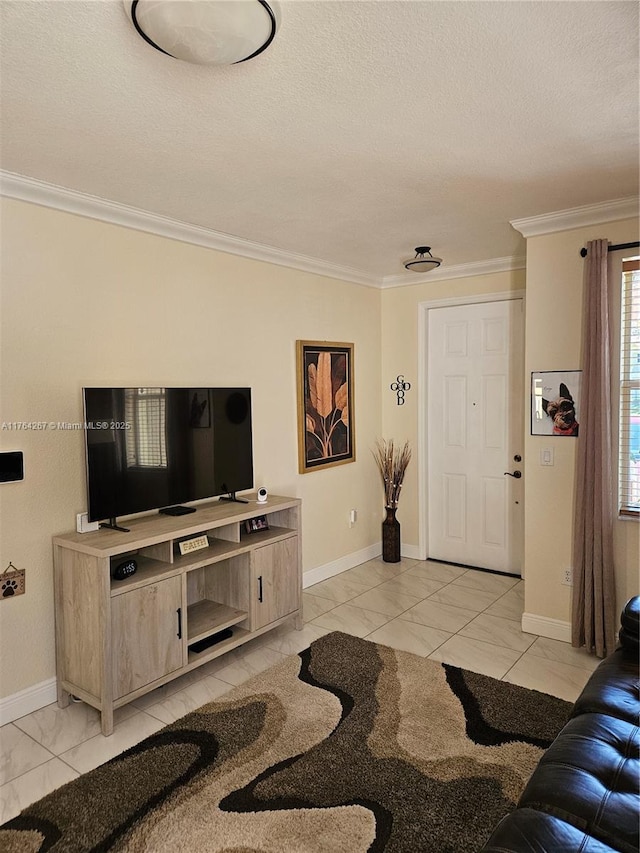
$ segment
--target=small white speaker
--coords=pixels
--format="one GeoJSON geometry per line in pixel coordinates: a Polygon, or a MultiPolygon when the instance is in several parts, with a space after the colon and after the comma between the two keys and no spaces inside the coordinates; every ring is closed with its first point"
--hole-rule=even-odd
{"type": "Polygon", "coordinates": [[[268,492],[265,487],[260,487],[257,491],[257,502],[262,503],[267,502],[268,492]]]}

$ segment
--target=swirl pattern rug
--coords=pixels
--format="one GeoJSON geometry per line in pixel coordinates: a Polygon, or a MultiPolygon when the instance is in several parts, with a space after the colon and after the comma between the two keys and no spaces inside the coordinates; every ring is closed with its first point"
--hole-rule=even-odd
{"type": "Polygon", "coordinates": [[[556,698],[334,631],[222,697],[188,715],[114,759],[48,795],[0,828],[0,849],[9,853],[116,851],[155,853],[392,853],[461,853],[479,850],[500,818],[511,810],[542,753],[567,721],[571,704],[556,698]]]}

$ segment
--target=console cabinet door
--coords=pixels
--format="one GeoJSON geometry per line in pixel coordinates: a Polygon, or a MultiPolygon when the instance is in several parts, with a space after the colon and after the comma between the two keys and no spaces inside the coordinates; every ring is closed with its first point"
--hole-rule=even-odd
{"type": "Polygon", "coordinates": [[[251,609],[251,630],[256,630],[298,609],[300,605],[300,584],[298,572],[297,536],[285,540],[258,548],[251,553],[252,598],[251,609]]]}
{"type": "Polygon", "coordinates": [[[176,576],[111,598],[112,651],[114,700],[119,698],[183,666],[183,641],[179,633],[182,616],[182,591],[181,578],[176,576]]]}

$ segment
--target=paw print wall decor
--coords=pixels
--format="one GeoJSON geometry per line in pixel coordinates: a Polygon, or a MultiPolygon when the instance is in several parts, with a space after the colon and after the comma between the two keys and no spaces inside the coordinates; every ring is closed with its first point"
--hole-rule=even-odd
{"type": "Polygon", "coordinates": [[[25,570],[18,569],[10,562],[5,571],[0,576],[0,600],[8,599],[18,595],[24,594],[25,590],[25,570]]]}

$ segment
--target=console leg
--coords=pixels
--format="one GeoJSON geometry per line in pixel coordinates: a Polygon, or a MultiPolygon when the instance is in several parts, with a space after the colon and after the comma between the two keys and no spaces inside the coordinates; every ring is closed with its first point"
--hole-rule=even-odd
{"type": "Polygon", "coordinates": [[[304,625],[303,617],[303,613],[301,609],[298,614],[295,617],[295,622],[294,622],[296,630],[302,630],[302,629],[304,625]]]}
{"type": "Polygon", "coordinates": [[[64,689],[58,681],[57,688],[57,701],[58,707],[63,708],[68,707],[70,700],[70,693],[64,689]]]}
{"type": "Polygon", "coordinates": [[[105,737],[110,736],[113,732],[113,707],[103,707],[101,711],[101,727],[102,733],[105,737]]]}

